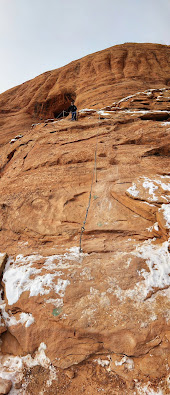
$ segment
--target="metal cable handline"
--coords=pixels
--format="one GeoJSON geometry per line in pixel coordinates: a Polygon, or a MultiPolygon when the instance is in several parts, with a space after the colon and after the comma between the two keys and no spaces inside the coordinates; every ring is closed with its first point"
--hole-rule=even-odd
{"type": "Polygon", "coordinates": [[[68,115],[68,112],[64,110],[55,118],[58,119],[62,114],[64,118],[64,114],[67,113],[68,115]]]}
{"type": "Polygon", "coordinates": [[[94,180],[94,176],[95,176],[95,180],[97,183],[97,166],[96,168],[97,160],[97,152],[98,136],[98,131],[97,133],[96,140],[95,157],[93,172],[92,179],[91,187],[89,197],[88,206],[87,206],[85,218],[83,222],[83,226],[81,227],[80,242],[79,252],[81,253],[82,251],[81,245],[83,232],[85,231],[85,226],[88,214],[89,209],[90,207],[92,191],[93,184],[94,180]]]}

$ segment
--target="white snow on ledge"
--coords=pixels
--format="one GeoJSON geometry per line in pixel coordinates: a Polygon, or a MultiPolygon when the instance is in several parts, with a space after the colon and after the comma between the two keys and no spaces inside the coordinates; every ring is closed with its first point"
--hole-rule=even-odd
{"type": "Polygon", "coordinates": [[[96,112],[96,110],[94,109],[85,108],[80,110],[79,109],[79,113],[90,112],[96,112]]]}
{"type": "Polygon", "coordinates": [[[136,197],[143,195],[143,192],[148,195],[150,195],[146,198],[151,202],[155,203],[154,202],[158,201],[159,197],[160,193],[161,194],[161,198],[166,202],[168,202],[170,198],[170,193],[169,195],[170,189],[170,176],[162,176],[158,175],[152,179],[145,176],[142,176],[136,181],[137,185],[133,182],[131,187],[128,188],[127,191],[131,196],[136,197]],[[139,188],[140,186],[140,191],[136,188],[139,188]],[[162,193],[162,190],[166,192],[162,193]]]}
{"type": "Polygon", "coordinates": [[[102,116],[106,116],[110,115],[110,112],[107,112],[103,110],[100,110],[96,112],[98,113],[98,114],[102,116]]]}
{"type": "Polygon", "coordinates": [[[15,142],[19,139],[23,137],[23,135],[16,135],[18,136],[14,136],[16,137],[10,140],[10,144],[14,143],[15,142]]]}
{"type": "Polygon", "coordinates": [[[149,89],[144,91],[140,91],[133,94],[125,97],[119,100],[117,103],[118,104],[122,102],[126,101],[131,98],[135,98],[134,97],[139,95],[142,94],[147,94],[145,95],[149,96],[154,92],[161,92],[165,91],[165,92],[169,90],[165,88],[151,88],[153,89],[149,89]]]}
{"type": "Polygon", "coordinates": [[[170,112],[166,110],[133,110],[130,109],[125,111],[131,113],[147,114],[161,114],[163,113],[167,115],[170,114],[170,112]]]}

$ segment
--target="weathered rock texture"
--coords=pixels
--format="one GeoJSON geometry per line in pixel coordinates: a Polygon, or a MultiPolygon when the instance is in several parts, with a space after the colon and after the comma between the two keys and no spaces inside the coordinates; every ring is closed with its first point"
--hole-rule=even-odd
{"type": "Polygon", "coordinates": [[[12,386],[12,382],[9,380],[4,380],[0,378],[0,393],[1,395],[8,394],[12,386]]]}
{"type": "Polygon", "coordinates": [[[38,394],[42,389],[48,393],[75,393],[98,394],[99,390],[106,394],[140,394],[153,389],[160,389],[164,395],[169,393],[169,349],[170,331],[169,322],[170,248],[169,243],[170,221],[170,145],[169,141],[170,129],[169,47],[145,44],[125,44],[89,56],[60,69],[43,75],[1,95],[1,102],[8,112],[3,112],[4,124],[2,129],[0,197],[0,248],[2,253],[7,252],[9,256],[3,275],[2,283],[3,289],[1,306],[2,314],[2,350],[1,366],[9,365],[7,354],[20,355],[20,361],[29,367],[29,378],[27,373],[16,385],[21,394],[23,386],[27,386],[28,393],[38,394]],[[68,118],[52,122],[45,122],[39,118],[55,116],[66,107],[74,96],[80,112],[77,123],[68,118]],[[36,351],[47,353],[47,365],[38,359],[41,368],[38,375],[34,362],[37,357],[36,351]],[[52,362],[55,376],[50,384],[44,381],[52,362]],[[82,225],[84,229],[80,253],[80,235],[82,225]],[[32,354],[31,370],[26,356],[32,354]],[[35,119],[38,124],[28,129],[35,119]],[[19,137],[11,141],[18,131],[19,137]],[[85,222],[86,211],[89,206],[88,214],[85,222]]]}
{"type": "Polygon", "coordinates": [[[5,142],[19,133],[27,131],[31,124],[39,122],[48,118],[54,118],[58,116],[60,112],[67,109],[72,99],[76,99],[76,103],[79,108],[91,107],[98,108],[111,104],[113,100],[116,100],[138,91],[143,91],[148,88],[162,88],[170,85],[169,64],[170,60],[170,47],[156,44],[134,44],[129,43],[112,47],[100,52],[95,53],[73,62],[62,68],[44,73],[36,78],[21,85],[11,89],[0,95],[0,126],[2,131],[0,135],[1,143],[5,142]]]}

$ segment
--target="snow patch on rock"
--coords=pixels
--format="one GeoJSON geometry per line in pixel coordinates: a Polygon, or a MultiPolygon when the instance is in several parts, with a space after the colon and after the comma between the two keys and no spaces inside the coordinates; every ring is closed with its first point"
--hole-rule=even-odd
{"type": "Polygon", "coordinates": [[[8,259],[4,273],[3,277],[3,281],[5,285],[5,290],[7,299],[9,305],[12,305],[18,301],[22,293],[29,290],[30,297],[34,296],[48,294],[52,288],[60,297],[64,297],[65,292],[66,288],[70,283],[70,281],[62,278],[58,278],[65,274],[61,271],[57,270],[57,266],[61,264],[66,261],[79,259],[80,255],[79,251],[79,247],[73,247],[63,255],[56,255],[50,256],[45,258],[45,261],[41,268],[36,268],[34,265],[37,261],[44,258],[39,255],[32,255],[25,257],[21,255],[17,256],[15,261],[11,258],[8,259]],[[45,275],[41,272],[46,270],[45,275]],[[56,260],[58,261],[56,264],[56,260]]]}
{"type": "Polygon", "coordinates": [[[157,198],[155,194],[155,190],[159,189],[158,188],[158,186],[155,186],[154,182],[148,178],[146,177],[144,177],[145,181],[144,179],[143,185],[144,189],[148,189],[149,196],[150,195],[152,196],[148,198],[150,199],[149,200],[153,201],[157,201],[157,198]]]}
{"type": "Polygon", "coordinates": [[[121,365],[125,364],[126,368],[129,370],[133,370],[134,368],[134,363],[133,359],[126,356],[125,356],[119,361],[115,361],[115,365],[117,366],[121,366],[121,365]]]}
{"type": "Polygon", "coordinates": [[[132,186],[127,189],[127,191],[132,197],[137,198],[141,197],[142,199],[149,200],[149,202],[157,202],[159,199],[159,195],[166,202],[168,202],[170,198],[170,193],[169,195],[170,189],[170,177],[168,176],[162,176],[158,175],[158,176],[152,179],[145,176],[140,177],[136,182],[136,183],[133,182],[132,186]],[[146,197],[147,194],[150,195],[146,197]]]}
{"type": "Polygon", "coordinates": [[[159,210],[157,211],[162,212],[163,212],[163,216],[166,222],[166,228],[169,229],[170,229],[170,204],[163,204],[159,210]]]}
{"type": "Polygon", "coordinates": [[[159,231],[159,229],[158,222],[155,223],[151,226],[147,228],[146,229],[150,232],[154,231],[152,230],[159,231]]]}
{"type": "Polygon", "coordinates": [[[148,385],[143,386],[142,387],[140,383],[138,384],[137,382],[136,387],[139,395],[163,395],[163,393],[161,389],[156,390],[156,391],[152,388],[150,387],[150,383],[146,384],[148,385]]]}
{"type": "Polygon", "coordinates": [[[144,296],[146,297],[149,291],[151,291],[157,287],[161,289],[165,287],[170,285],[170,254],[168,250],[169,245],[168,241],[164,242],[161,246],[159,245],[154,245],[150,240],[144,242],[142,246],[137,246],[136,251],[131,253],[145,260],[147,265],[149,269],[149,273],[142,269],[141,273],[145,280],[144,283],[144,296]]]}
{"type": "Polygon", "coordinates": [[[136,302],[140,303],[147,298],[148,294],[156,288],[162,290],[170,286],[170,254],[168,248],[169,242],[167,241],[160,245],[155,245],[154,243],[155,239],[145,241],[143,244],[137,246],[135,250],[130,253],[137,257],[144,259],[148,267],[149,271],[143,269],[138,273],[145,279],[135,284],[134,288],[125,290],[121,289],[120,286],[113,282],[113,286],[108,288],[107,292],[114,293],[119,300],[123,302],[128,298],[132,299],[136,302]]]}
{"type": "Polygon", "coordinates": [[[139,195],[139,190],[138,192],[137,187],[135,183],[133,183],[132,186],[127,189],[127,191],[131,196],[136,197],[139,195]]]}

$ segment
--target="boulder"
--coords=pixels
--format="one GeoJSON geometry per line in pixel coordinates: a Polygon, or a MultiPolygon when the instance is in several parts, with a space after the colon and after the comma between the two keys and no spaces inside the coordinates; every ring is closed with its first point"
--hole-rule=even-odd
{"type": "Polygon", "coordinates": [[[10,391],[12,387],[12,382],[9,380],[2,379],[0,376],[0,395],[8,394],[10,391]]]}

